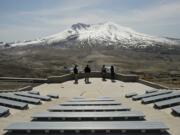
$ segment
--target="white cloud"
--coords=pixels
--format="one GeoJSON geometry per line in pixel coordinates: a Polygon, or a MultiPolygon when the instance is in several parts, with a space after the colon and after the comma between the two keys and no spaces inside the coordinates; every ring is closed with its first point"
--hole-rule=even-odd
{"type": "MultiPolygon", "coordinates": [[[[170,26],[174,26],[180,25],[180,13],[179,15],[180,7],[180,1],[171,1],[163,0],[159,3],[150,7],[141,9],[128,9],[124,12],[113,11],[113,6],[111,11],[104,8],[95,8],[93,7],[103,2],[103,0],[92,0],[88,1],[84,0],[78,0],[72,4],[72,0],[67,0],[61,5],[59,5],[53,8],[47,9],[43,9],[32,11],[27,11],[29,12],[24,11],[14,14],[8,15],[9,18],[16,20],[17,24],[13,24],[11,28],[6,27],[6,32],[1,29],[0,31],[0,35],[4,35],[8,35],[8,31],[11,36],[15,38],[20,39],[19,35],[20,35],[24,32],[28,32],[27,37],[23,34],[23,38],[30,39],[50,34],[54,34],[64,29],[69,27],[73,24],[79,22],[87,23],[91,24],[92,23],[96,23],[108,21],[112,21],[122,25],[128,26],[134,28],[143,32],[157,35],[162,34],[166,35],[169,31],[162,31],[162,27],[170,26]],[[17,35],[15,31],[17,31],[21,33],[17,35]],[[153,32],[153,28],[157,28],[153,32]],[[157,27],[159,29],[159,33],[158,31],[157,27]]],[[[174,35],[177,35],[178,31],[174,31],[174,35]]],[[[173,35],[172,31],[168,35],[173,35]]],[[[8,40],[11,39],[10,35],[8,40]]]]}
{"type": "Polygon", "coordinates": [[[180,9],[180,2],[176,2],[174,3],[168,3],[160,5],[158,5],[155,7],[149,8],[151,9],[140,10],[134,13],[135,14],[136,14],[135,16],[139,18],[139,20],[143,21],[150,20],[156,20],[167,19],[180,17],[180,13],[179,15],[180,9]]]}
{"type": "MultiPolygon", "coordinates": [[[[112,12],[114,13],[101,9],[84,9],[86,6],[96,4],[101,1],[93,0],[88,2],[84,2],[84,0],[80,0],[73,4],[74,5],[70,4],[69,6],[57,7],[55,9],[51,9],[41,10],[29,12],[21,12],[20,15],[26,15],[31,17],[37,21],[40,21],[41,23],[50,24],[58,24],[63,22],[67,25],[68,24],[76,23],[78,21],[86,22],[95,23],[98,21],[105,21],[109,19],[116,21],[133,22],[137,22],[156,21],[160,21],[166,19],[170,19],[176,18],[174,19],[180,18],[180,13],[179,15],[180,7],[180,2],[175,2],[163,3],[160,5],[156,5],[152,7],[145,9],[134,10],[130,10],[125,13],[118,13],[112,12]],[[89,15],[91,17],[88,19],[89,15]],[[93,20],[90,19],[94,18],[93,19],[93,20]]],[[[70,0],[64,5],[68,5],[69,4],[66,4],[71,2],[70,0]]]]}

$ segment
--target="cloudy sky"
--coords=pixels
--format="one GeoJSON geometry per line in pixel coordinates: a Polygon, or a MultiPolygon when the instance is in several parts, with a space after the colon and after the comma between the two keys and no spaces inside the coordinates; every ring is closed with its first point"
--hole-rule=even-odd
{"type": "Polygon", "coordinates": [[[166,36],[180,38],[180,0],[0,0],[0,41],[6,41],[23,40],[32,39],[40,37],[46,36],[57,33],[65,29],[70,27],[71,25],[79,22],[91,24],[95,23],[108,22],[108,21],[116,23],[123,26],[127,26],[137,31],[152,35],[161,36],[166,36]]]}

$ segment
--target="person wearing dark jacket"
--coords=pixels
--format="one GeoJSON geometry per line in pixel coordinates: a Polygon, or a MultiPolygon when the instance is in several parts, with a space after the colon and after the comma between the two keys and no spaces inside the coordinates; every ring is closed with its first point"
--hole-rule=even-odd
{"type": "Polygon", "coordinates": [[[103,65],[101,70],[102,78],[103,81],[106,81],[106,73],[107,73],[105,65],[103,65]]]}
{"type": "Polygon", "coordinates": [[[75,85],[76,84],[78,84],[78,66],[76,64],[73,70],[74,74],[75,85]]]}
{"type": "Polygon", "coordinates": [[[115,77],[115,75],[114,66],[111,66],[110,71],[111,76],[111,80],[114,81],[115,77]]]}
{"type": "Polygon", "coordinates": [[[85,83],[90,83],[89,80],[89,75],[90,77],[91,70],[89,66],[90,65],[86,65],[85,69],[84,67],[85,77],[85,83]]]}

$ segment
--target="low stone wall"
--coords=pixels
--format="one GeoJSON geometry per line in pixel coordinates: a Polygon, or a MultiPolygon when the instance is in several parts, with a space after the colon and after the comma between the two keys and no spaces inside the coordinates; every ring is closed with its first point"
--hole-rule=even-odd
{"type": "MultiPolygon", "coordinates": [[[[25,82],[27,82],[31,83],[31,86],[27,86],[16,90],[10,90],[0,91],[0,93],[3,92],[9,92],[14,91],[12,92],[19,91],[27,91],[32,90],[32,88],[43,83],[60,83],[72,80],[74,79],[74,75],[72,74],[65,74],[67,75],[57,76],[51,76],[46,79],[36,78],[24,78],[6,77],[0,77],[0,80],[7,81],[25,82]]],[[[151,87],[159,89],[168,89],[168,87],[155,83],[151,82],[141,79],[139,79],[139,76],[130,74],[115,74],[115,80],[118,80],[126,82],[138,82],[151,87]]],[[[95,72],[91,72],[90,77],[96,78],[100,78],[102,77],[101,72],[99,72],[93,71],[95,72]]],[[[84,78],[85,74],[83,73],[79,73],[78,78],[80,79],[84,78]]],[[[108,72],[106,78],[110,79],[110,75],[108,72]]]]}
{"type": "Polygon", "coordinates": [[[46,83],[47,81],[47,79],[41,78],[24,78],[10,77],[0,77],[0,80],[5,81],[19,82],[23,82],[34,83],[46,83]]]}
{"type": "MultiPolygon", "coordinates": [[[[50,83],[59,83],[71,80],[75,79],[74,78],[73,74],[65,74],[67,75],[57,76],[52,76],[48,77],[47,82],[50,83]]],[[[126,82],[136,82],[140,79],[139,78],[137,75],[130,75],[120,74],[116,74],[115,76],[115,80],[120,80],[126,82]]],[[[91,72],[90,77],[96,78],[100,78],[102,77],[101,72],[91,72]]],[[[78,78],[80,79],[84,78],[85,74],[83,73],[79,73],[78,78]]],[[[110,75],[108,72],[106,77],[109,79],[110,79],[110,75]]]]}
{"type": "Polygon", "coordinates": [[[17,90],[18,91],[29,91],[33,89],[33,87],[31,86],[25,86],[27,87],[23,87],[17,90]]]}
{"type": "Polygon", "coordinates": [[[52,76],[48,77],[47,82],[50,83],[58,83],[65,82],[71,80],[73,80],[74,76],[73,78],[73,74],[65,74],[67,75],[57,76],[52,76]]]}
{"type": "Polygon", "coordinates": [[[168,89],[168,87],[155,83],[151,82],[141,79],[139,79],[139,82],[145,85],[158,89],[168,89]]]}
{"type": "Polygon", "coordinates": [[[131,74],[117,74],[116,77],[117,80],[120,80],[126,82],[138,82],[139,78],[139,76],[131,74]]]}
{"type": "Polygon", "coordinates": [[[4,90],[0,91],[0,93],[12,92],[25,91],[29,91],[33,89],[33,87],[31,86],[26,86],[18,89],[12,90],[4,90]]]}

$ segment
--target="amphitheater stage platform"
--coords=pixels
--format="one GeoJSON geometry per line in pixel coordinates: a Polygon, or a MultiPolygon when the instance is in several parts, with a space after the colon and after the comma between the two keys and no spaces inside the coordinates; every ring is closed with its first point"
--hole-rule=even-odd
{"type": "Polygon", "coordinates": [[[160,121],[164,123],[169,129],[170,130],[168,132],[172,135],[180,135],[179,125],[180,121],[179,117],[175,117],[170,113],[172,112],[171,108],[161,110],[155,109],[154,110],[152,104],[144,105],[139,101],[134,101],[133,102],[131,98],[125,98],[125,95],[131,92],[135,92],[139,95],[144,94],[147,90],[151,90],[155,88],[153,88],[137,82],[124,82],[116,80],[115,82],[110,81],[112,80],[106,79],[108,80],[103,82],[101,78],[90,78],[91,83],[87,84],[85,84],[84,79],[80,79],[78,84],[74,84],[74,81],[69,81],[62,83],[53,83],[49,84],[45,83],[36,87],[33,88],[34,91],[39,91],[40,95],[45,96],[49,94],[59,95],[59,99],[52,99],[52,100],[48,102],[43,100],[41,105],[29,105],[29,109],[27,110],[23,110],[9,109],[11,115],[5,118],[0,118],[0,135],[4,134],[6,131],[2,130],[6,128],[10,125],[10,124],[18,122],[30,122],[32,119],[33,114],[47,111],[50,107],[72,100],[73,97],[81,97],[86,99],[90,98],[111,97],[121,104],[126,107],[131,108],[131,110],[143,112],[143,113],[146,117],[144,118],[148,121],[160,121]]]}

